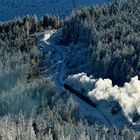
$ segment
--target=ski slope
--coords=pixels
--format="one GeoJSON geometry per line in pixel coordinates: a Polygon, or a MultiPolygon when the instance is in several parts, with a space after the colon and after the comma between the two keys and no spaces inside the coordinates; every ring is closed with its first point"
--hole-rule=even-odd
{"type": "Polygon", "coordinates": [[[13,19],[16,17],[21,17],[27,15],[36,15],[40,18],[41,17],[46,13],[48,13],[52,15],[57,15],[61,17],[61,18],[65,18],[66,16],[70,15],[71,11],[81,6],[87,6],[100,5],[104,3],[108,3],[116,1],[114,0],[0,0],[0,21],[12,20],[13,19]]]}

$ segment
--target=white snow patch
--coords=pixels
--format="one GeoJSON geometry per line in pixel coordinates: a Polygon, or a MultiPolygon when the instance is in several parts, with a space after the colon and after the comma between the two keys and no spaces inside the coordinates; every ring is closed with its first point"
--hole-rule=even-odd
{"type": "Polygon", "coordinates": [[[48,41],[48,40],[52,35],[53,34],[55,33],[55,30],[50,30],[48,31],[44,34],[43,41],[48,41]]]}

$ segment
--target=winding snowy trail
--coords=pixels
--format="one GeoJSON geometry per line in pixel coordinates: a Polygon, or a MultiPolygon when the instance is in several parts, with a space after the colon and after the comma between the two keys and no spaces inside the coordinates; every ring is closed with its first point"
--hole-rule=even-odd
{"type": "Polygon", "coordinates": [[[60,61],[58,68],[57,72],[58,70],[57,82],[59,85],[63,87],[64,83],[63,78],[65,74],[64,67],[65,67],[64,58],[65,60],[65,55],[66,54],[62,53],[62,49],[60,50],[59,48],[63,46],[57,46],[59,45],[55,46],[57,45],[52,45],[52,48],[59,54],[60,58],[59,63],[60,61]]]}
{"type": "MultiPolygon", "coordinates": [[[[66,51],[64,47],[62,46],[60,46],[54,43],[53,41],[49,40],[49,36],[48,34],[48,38],[47,40],[45,39],[40,39],[39,37],[38,41],[39,45],[43,47],[41,47],[43,54],[44,52],[44,55],[48,53],[50,51],[55,51],[55,53],[57,57],[55,60],[58,62],[56,63],[52,66],[50,67],[56,67],[57,71],[57,73],[54,79],[55,82],[57,87],[58,92],[61,92],[63,90],[64,84],[64,79],[66,71],[66,67],[65,60],[67,52],[66,51]]],[[[104,124],[109,127],[112,127],[113,126],[111,122],[105,114],[98,108],[94,108],[89,105],[80,99],[78,98],[76,98],[80,104],[81,105],[81,109],[80,107],[82,113],[80,113],[84,116],[88,114],[93,114],[92,116],[97,118],[99,123],[99,120],[104,124]],[[89,113],[86,112],[88,111],[89,113]]],[[[51,76],[55,73],[52,69],[50,72],[51,76]]]]}

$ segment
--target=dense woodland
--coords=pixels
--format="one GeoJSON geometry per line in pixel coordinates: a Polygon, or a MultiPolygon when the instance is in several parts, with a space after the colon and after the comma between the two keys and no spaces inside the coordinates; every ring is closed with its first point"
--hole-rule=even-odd
{"type": "Polygon", "coordinates": [[[18,139],[28,139],[41,139],[41,137],[47,137],[49,135],[56,136],[50,132],[57,128],[57,123],[61,125],[66,122],[67,123],[78,123],[79,118],[77,115],[78,109],[78,105],[71,99],[69,102],[69,98],[64,100],[61,96],[59,98],[55,90],[55,86],[50,77],[47,76],[47,72],[45,77],[40,75],[41,62],[43,58],[42,52],[39,49],[36,38],[33,34],[39,31],[43,31],[45,29],[58,28],[60,25],[60,21],[56,18],[52,16],[45,15],[42,21],[38,21],[37,16],[28,16],[22,19],[16,19],[12,21],[0,23],[0,99],[0,114],[1,118],[0,125],[0,139],[4,140],[13,139],[13,140],[18,139]],[[52,125],[56,122],[56,126],[52,125]],[[44,122],[43,126],[38,126],[43,124],[44,122]]]}
{"type": "MultiPolygon", "coordinates": [[[[99,140],[104,139],[113,140],[126,139],[135,140],[139,139],[139,134],[129,129],[125,128],[120,131],[115,128],[108,128],[96,124],[90,125],[79,116],[79,106],[73,97],[65,92],[58,95],[56,91],[55,86],[50,77],[47,76],[43,77],[40,74],[40,63],[42,59],[42,54],[39,49],[37,43],[37,39],[31,35],[38,31],[42,31],[45,29],[56,29],[63,26],[63,22],[57,17],[45,15],[42,20],[38,20],[36,16],[28,16],[21,19],[17,19],[7,22],[0,22],[0,139],[3,140],[77,140],[99,140]]],[[[112,4],[114,5],[92,8],[83,8],[77,11],[71,16],[69,20],[64,23],[63,33],[65,42],[68,41],[83,41],[87,42],[89,51],[93,57],[93,66],[95,71],[99,71],[103,76],[112,78],[116,84],[121,82],[136,74],[140,75],[139,70],[139,16],[139,6],[138,2],[132,3],[131,1],[128,3],[112,4]],[[121,81],[117,80],[118,76],[121,81]],[[121,70],[117,68],[121,66],[121,70]]]]}
{"type": "Polygon", "coordinates": [[[139,14],[140,12],[140,4],[138,0],[128,0],[128,2],[121,2],[109,5],[104,5],[100,7],[91,7],[81,8],[73,13],[69,19],[65,21],[63,32],[63,41],[68,42],[76,42],[74,43],[83,42],[87,42],[87,49],[89,49],[90,55],[92,57],[93,65],[92,63],[93,69],[93,73],[98,77],[108,78],[112,79],[114,84],[122,85],[125,81],[130,81],[130,78],[136,75],[140,76],[140,18],[139,14]]]}

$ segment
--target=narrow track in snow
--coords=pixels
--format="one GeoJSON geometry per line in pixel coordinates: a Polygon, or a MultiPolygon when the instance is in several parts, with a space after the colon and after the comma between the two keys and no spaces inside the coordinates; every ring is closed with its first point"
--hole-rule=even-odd
{"type": "Polygon", "coordinates": [[[81,100],[90,106],[98,112],[104,119],[109,127],[112,127],[113,126],[111,122],[105,114],[97,107],[95,103],[94,103],[88,98],[81,94],[69,85],[66,82],[65,84],[63,79],[64,75],[64,64],[65,66],[64,60],[65,60],[64,56],[65,56],[61,50],[59,48],[61,47],[56,45],[58,44],[53,44],[52,42],[52,45],[49,41],[49,43],[46,41],[41,42],[43,41],[40,42],[43,47],[46,48],[44,47],[48,47],[50,48],[49,51],[52,51],[52,49],[55,50],[56,54],[57,52],[59,56],[59,60],[57,60],[62,62],[57,65],[59,65],[57,71],[58,71],[56,79],[57,85],[59,85],[59,87],[64,88],[72,94],[73,94],[81,100]]]}

